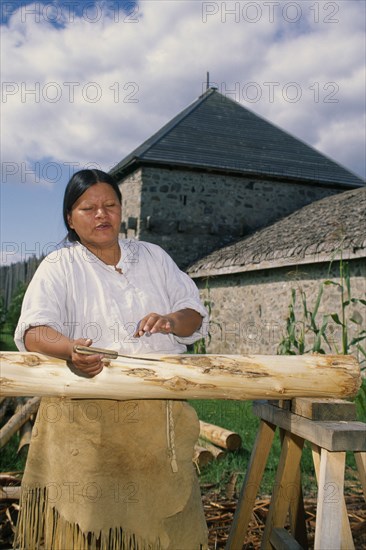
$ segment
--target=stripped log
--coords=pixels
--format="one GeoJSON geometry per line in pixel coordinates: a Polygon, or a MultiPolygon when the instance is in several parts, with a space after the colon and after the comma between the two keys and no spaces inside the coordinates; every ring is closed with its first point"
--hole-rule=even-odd
{"type": "Polygon", "coordinates": [[[21,487],[20,486],[21,479],[17,476],[10,473],[0,473],[0,501],[7,500],[15,500],[13,501],[19,500],[21,487]]]}
{"type": "MultiPolygon", "coordinates": [[[[25,423],[20,427],[19,432],[19,443],[17,451],[18,455],[23,447],[27,448],[30,443],[32,431],[32,424],[30,420],[32,416],[32,413],[30,413],[25,423]]],[[[23,397],[17,397],[16,400],[17,405],[15,411],[15,415],[21,411],[24,415],[24,405],[27,403],[28,399],[23,397]]],[[[1,442],[1,437],[0,440],[1,442]]]]}
{"type": "Polygon", "coordinates": [[[10,419],[0,430],[0,448],[2,448],[20,428],[24,424],[28,421],[29,417],[37,411],[40,401],[40,397],[35,397],[28,400],[10,419]]]}
{"type": "Polygon", "coordinates": [[[240,448],[242,443],[240,435],[236,433],[212,424],[200,421],[200,436],[214,444],[218,446],[231,451],[236,450],[240,448]]]}
{"type": "Polygon", "coordinates": [[[1,487],[0,485],[0,501],[6,500],[17,501],[20,499],[21,487],[19,486],[7,486],[1,487]]]}
{"type": "Polygon", "coordinates": [[[319,355],[280,356],[208,355],[153,355],[129,358],[123,357],[113,360],[94,378],[79,375],[67,368],[65,361],[30,352],[1,352],[1,393],[7,396],[54,396],[78,398],[145,399],[222,399],[245,400],[270,399],[291,399],[295,397],[346,397],[356,395],[361,383],[360,367],[354,356],[319,355]]]}
{"type": "Polygon", "coordinates": [[[198,441],[198,444],[202,447],[206,449],[213,455],[214,459],[219,460],[223,459],[227,454],[225,450],[219,447],[200,437],[198,441]]]}
{"type": "Polygon", "coordinates": [[[201,469],[201,467],[206,465],[214,459],[214,458],[211,452],[198,444],[195,444],[194,449],[193,462],[195,462],[201,469]]]}

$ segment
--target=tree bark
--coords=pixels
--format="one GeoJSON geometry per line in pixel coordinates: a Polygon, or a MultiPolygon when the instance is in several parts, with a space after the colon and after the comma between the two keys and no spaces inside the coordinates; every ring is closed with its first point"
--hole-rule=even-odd
{"type": "Polygon", "coordinates": [[[1,393],[5,396],[54,396],[78,398],[141,399],[221,399],[244,400],[271,399],[291,399],[295,397],[346,397],[355,395],[361,384],[360,366],[354,356],[316,355],[281,356],[201,355],[151,355],[143,357],[119,358],[110,362],[94,379],[79,375],[68,368],[65,361],[30,352],[1,352],[1,393]]]}

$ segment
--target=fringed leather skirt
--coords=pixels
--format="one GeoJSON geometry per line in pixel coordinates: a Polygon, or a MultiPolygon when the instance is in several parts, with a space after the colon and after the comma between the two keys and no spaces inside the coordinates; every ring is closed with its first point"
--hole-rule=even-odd
{"type": "Polygon", "coordinates": [[[131,401],[43,398],[36,419],[23,480],[20,509],[14,548],[22,550],[191,550],[207,548],[207,529],[204,517],[198,481],[192,460],[193,448],[199,433],[199,424],[195,410],[183,401],[138,400],[131,401]]]}

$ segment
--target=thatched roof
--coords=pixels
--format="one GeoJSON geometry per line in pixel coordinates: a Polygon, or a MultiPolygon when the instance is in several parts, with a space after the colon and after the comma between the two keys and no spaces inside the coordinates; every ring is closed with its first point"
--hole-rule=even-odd
{"type": "Polygon", "coordinates": [[[187,271],[192,278],[228,274],[263,269],[271,269],[276,267],[323,262],[329,262],[332,258],[337,259],[366,258],[366,187],[359,189],[340,193],[323,199],[306,206],[277,222],[235,243],[215,251],[191,265],[187,271]]]}
{"type": "Polygon", "coordinates": [[[215,88],[210,88],[198,99],[177,115],[157,132],[112,168],[111,173],[118,181],[141,166],[165,167],[215,172],[254,177],[268,177],[275,179],[297,181],[318,186],[331,185],[345,190],[365,185],[362,179],[315,149],[249,110],[239,103],[221,94],[215,88]]]}

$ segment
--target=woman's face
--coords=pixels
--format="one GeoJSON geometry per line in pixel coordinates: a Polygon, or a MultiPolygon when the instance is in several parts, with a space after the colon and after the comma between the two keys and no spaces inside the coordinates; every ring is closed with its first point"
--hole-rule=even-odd
{"type": "Polygon", "coordinates": [[[74,204],[68,218],[69,225],[78,235],[82,244],[91,250],[109,248],[116,244],[120,230],[121,218],[121,207],[116,194],[111,185],[104,183],[98,183],[91,186],[88,190],[84,192],[74,204]]]}

